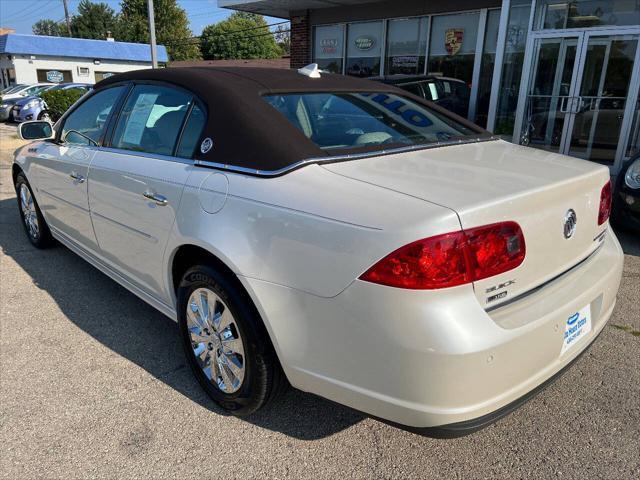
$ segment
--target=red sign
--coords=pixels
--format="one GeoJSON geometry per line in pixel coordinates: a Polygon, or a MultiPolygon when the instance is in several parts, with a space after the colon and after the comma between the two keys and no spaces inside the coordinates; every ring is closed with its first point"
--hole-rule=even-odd
{"type": "Polygon", "coordinates": [[[464,29],[451,28],[445,31],[445,49],[449,55],[456,55],[460,50],[462,46],[463,39],[464,33],[464,29]]]}

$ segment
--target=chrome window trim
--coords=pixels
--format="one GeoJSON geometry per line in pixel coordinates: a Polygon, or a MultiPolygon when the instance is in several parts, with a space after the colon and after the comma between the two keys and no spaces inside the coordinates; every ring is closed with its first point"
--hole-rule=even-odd
{"type": "Polygon", "coordinates": [[[134,156],[154,159],[173,162],[188,165],[193,165],[196,163],[193,159],[177,157],[168,155],[164,155],[139,151],[118,148],[112,147],[94,147],[100,151],[112,153],[122,154],[130,156],[134,156]]]}
{"type": "Polygon", "coordinates": [[[209,167],[221,170],[263,177],[276,177],[310,164],[326,164],[393,154],[417,151],[449,146],[460,145],[500,140],[499,137],[492,135],[484,138],[478,137],[470,139],[462,139],[443,142],[436,142],[431,144],[407,146],[369,152],[321,157],[314,157],[300,161],[277,170],[267,170],[253,169],[203,160],[196,159],[194,163],[197,166],[209,167]]]}

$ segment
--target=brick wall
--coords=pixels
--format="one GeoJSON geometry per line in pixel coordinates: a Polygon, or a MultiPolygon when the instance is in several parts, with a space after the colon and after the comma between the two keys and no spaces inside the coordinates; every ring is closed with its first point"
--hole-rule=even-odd
{"type": "Polygon", "coordinates": [[[311,31],[308,11],[299,14],[291,15],[291,68],[301,68],[311,63],[311,31]]]}

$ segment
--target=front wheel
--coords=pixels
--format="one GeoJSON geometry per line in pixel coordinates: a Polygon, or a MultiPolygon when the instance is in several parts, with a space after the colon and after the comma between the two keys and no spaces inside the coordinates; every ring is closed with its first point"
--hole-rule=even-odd
{"type": "Polygon", "coordinates": [[[179,327],[187,360],[195,376],[208,395],[220,406],[235,415],[246,415],[254,412],[269,402],[287,384],[265,328],[257,312],[246,296],[228,277],[205,265],[191,267],[184,276],[178,290],[179,327]]]}
{"type": "Polygon", "coordinates": [[[31,188],[23,173],[19,173],[16,179],[15,185],[17,196],[18,205],[23,226],[30,242],[36,247],[42,249],[50,246],[53,241],[51,234],[32,192],[31,188]]]}

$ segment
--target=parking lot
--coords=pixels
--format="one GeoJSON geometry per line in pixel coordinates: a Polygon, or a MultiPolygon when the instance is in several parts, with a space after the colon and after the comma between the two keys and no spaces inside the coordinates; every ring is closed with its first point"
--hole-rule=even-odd
{"type": "Polygon", "coordinates": [[[0,445],[0,474],[6,479],[57,478],[346,478],[640,478],[640,238],[630,234],[620,234],[625,250],[625,270],[615,312],[596,343],[564,376],[513,414],[469,437],[440,441],[404,431],[313,395],[291,389],[279,403],[243,420],[225,415],[201,391],[184,360],[176,325],[62,246],[39,252],[29,244],[21,228],[11,177],[11,154],[21,143],[15,137],[15,126],[0,125],[0,445]]]}

